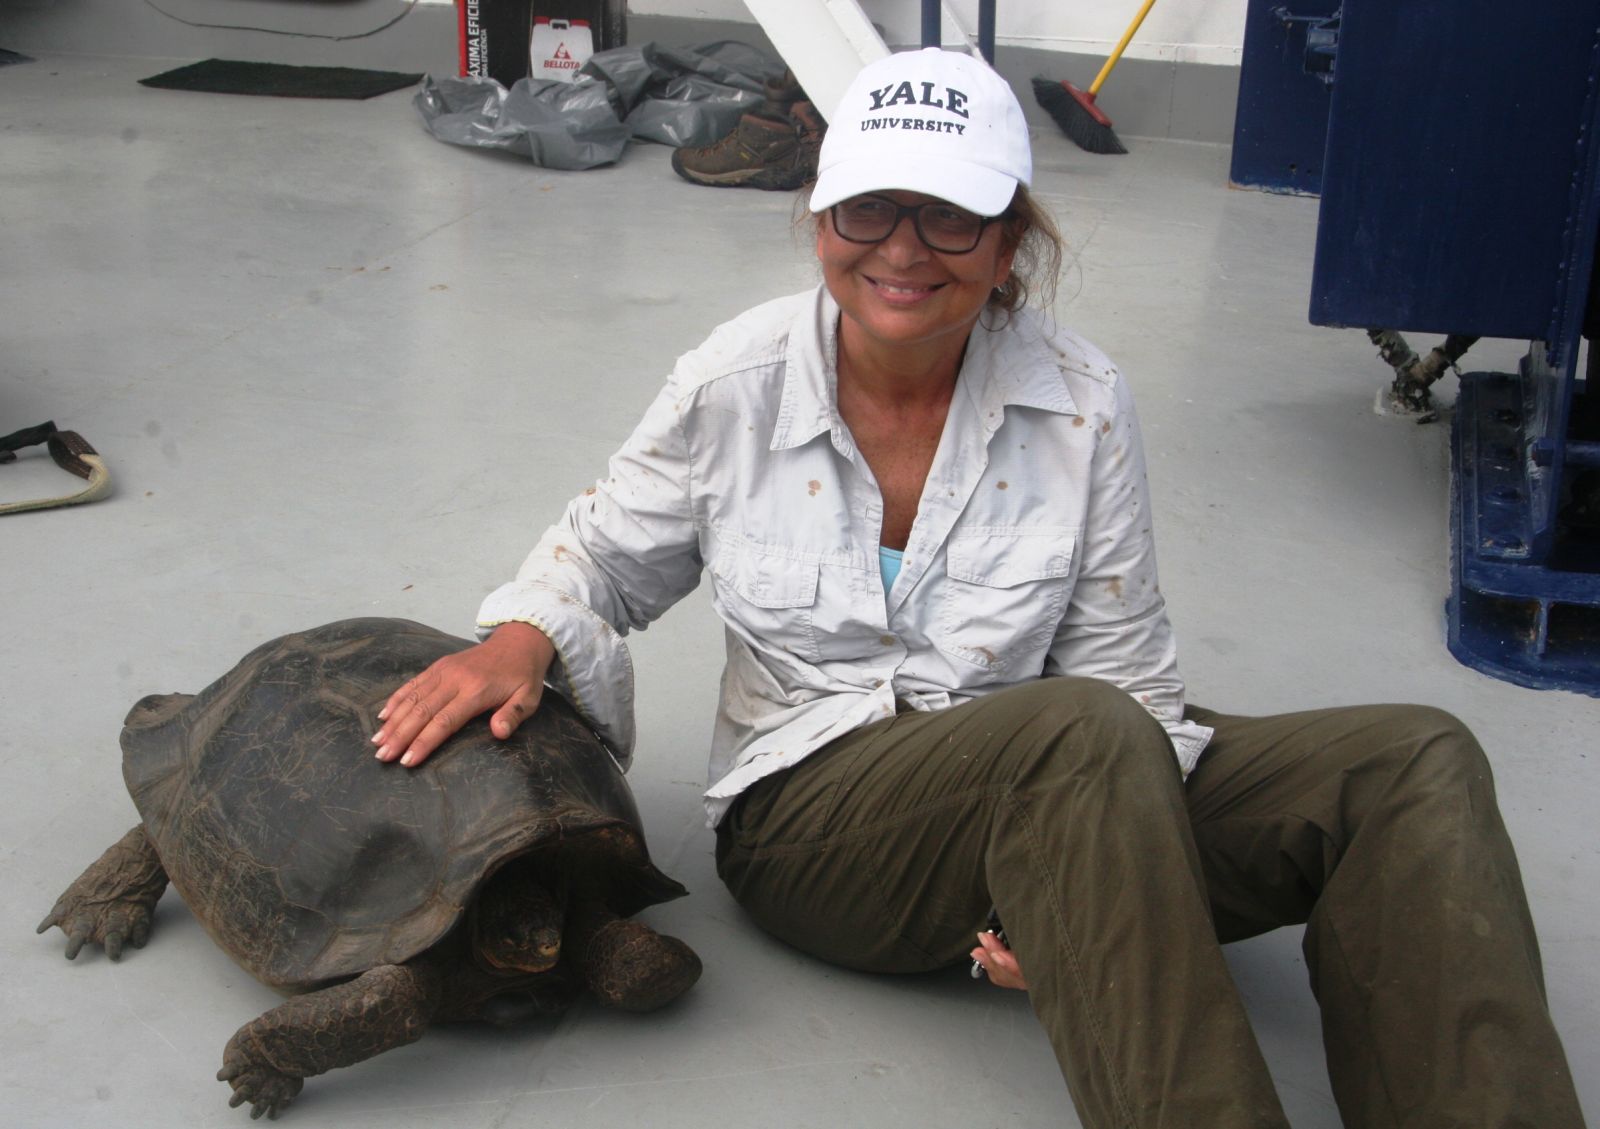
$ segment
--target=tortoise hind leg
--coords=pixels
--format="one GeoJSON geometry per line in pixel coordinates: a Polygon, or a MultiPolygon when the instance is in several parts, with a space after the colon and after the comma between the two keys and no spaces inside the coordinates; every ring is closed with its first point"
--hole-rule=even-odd
{"type": "Polygon", "coordinates": [[[442,979],[437,969],[423,960],[402,965],[379,966],[350,981],[293,998],[240,1028],[228,1042],[218,1080],[228,1082],[234,1091],[229,1106],[251,1103],[253,1119],[265,1114],[273,1119],[300,1092],[305,1078],[353,1064],[420,1038],[439,1007],[442,979]]]}
{"type": "Polygon", "coordinates": [[[141,948],[148,938],[154,907],[165,889],[169,879],[142,826],[133,828],[69,885],[37,928],[39,934],[56,925],[67,935],[66,957],[73,960],[85,943],[101,943],[110,959],[119,960],[124,942],[141,948]]]}
{"type": "Polygon", "coordinates": [[[586,983],[606,1006],[641,1012],[657,1009],[680,996],[697,981],[703,969],[699,958],[687,944],[675,937],[662,935],[640,921],[620,918],[599,903],[587,903],[573,908],[568,926],[568,943],[577,948],[576,957],[586,983]]]}

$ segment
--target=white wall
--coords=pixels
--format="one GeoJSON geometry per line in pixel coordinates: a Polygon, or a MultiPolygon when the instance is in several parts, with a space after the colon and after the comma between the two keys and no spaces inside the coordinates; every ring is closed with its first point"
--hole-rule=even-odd
{"type": "MultiPolygon", "coordinates": [[[[1069,51],[1082,54],[1108,54],[1138,10],[1140,0],[996,0],[997,43],[1004,45],[1069,51]]],[[[1190,63],[1239,65],[1247,10],[1244,0],[1220,4],[1211,0],[1161,0],[1151,11],[1126,53],[1128,57],[1190,63]]],[[[629,0],[630,12],[674,17],[746,20],[752,18],[741,0],[629,0]]],[[[882,26],[891,43],[917,43],[920,35],[920,5],[917,0],[858,0],[870,18],[882,26]]],[[[947,43],[960,32],[976,34],[978,0],[945,0],[947,43]]]]}

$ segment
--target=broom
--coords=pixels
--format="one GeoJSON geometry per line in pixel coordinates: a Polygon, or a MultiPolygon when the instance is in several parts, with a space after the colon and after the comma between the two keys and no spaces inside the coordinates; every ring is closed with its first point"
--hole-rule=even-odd
{"type": "Polygon", "coordinates": [[[1032,81],[1036,100],[1049,114],[1067,136],[1082,149],[1096,154],[1126,154],[1127,150],[1116,136],[1110,119],[1096,106],[1096,95],[1156,0],[1145,0],[1142,6],[1086,93],[1068,82],[1036,77],[1032,81]]]}

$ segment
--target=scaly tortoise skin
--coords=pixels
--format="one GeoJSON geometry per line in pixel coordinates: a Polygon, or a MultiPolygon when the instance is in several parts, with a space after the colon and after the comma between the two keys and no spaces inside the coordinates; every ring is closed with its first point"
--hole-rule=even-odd
{"type": "Polygon", "coordinates": [[[111,959],[148,938],[152,912],[169,879],[218,945],[256,978],[294,997],[244,1026],[229,1041],[218,1077],[233,1086],[232,1103],[275,1117],[309,1077],[413,1041],[433,1022],[475,1018],[501,1022],[561,1011],[586,987],[610,1006],[641,1011],[667,1004],[695,983],[702,965],[687,945],[628,918],[642,908],[687,893],[650,862],[631,795],[618,765],[572,707],[551,690],[508,742],[491,737],[486,718],[475,719],[416,770],[377,762],[368,738],[392,689],[468,642],[405,620],[353,619],[282,637],[258,648],[200,694],[142,698],[129,713],[121,738],[125,781],[142,820],[68,888],[39,928],[61,927],[72,959],[85,943],[101,944],[111,959]]]}

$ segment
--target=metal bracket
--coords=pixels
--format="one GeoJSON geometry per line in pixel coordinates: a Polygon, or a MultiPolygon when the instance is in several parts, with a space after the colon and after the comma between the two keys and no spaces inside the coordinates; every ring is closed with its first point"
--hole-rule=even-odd
{"type": "Polygon", "coordinates": [[[1315,76],[1330,86],[1333,81],[1334,62],[1337,54],[1342,8],[1330,16],[1301,16],[1293,14],[1287,7],[1272,8],[1271,14],[1288,28],[1298,23],[1307,25],[1303,68],[1306,73],[1315,76]]]}

